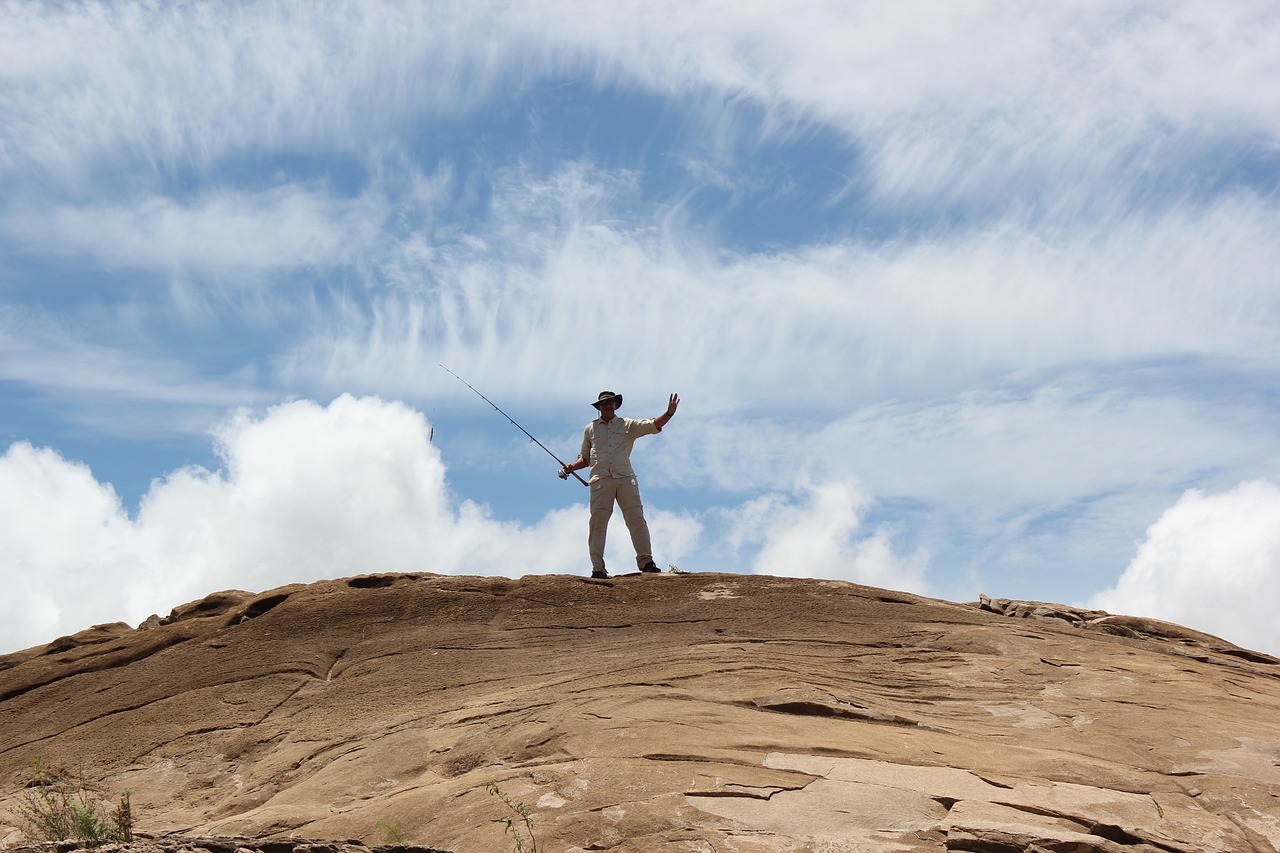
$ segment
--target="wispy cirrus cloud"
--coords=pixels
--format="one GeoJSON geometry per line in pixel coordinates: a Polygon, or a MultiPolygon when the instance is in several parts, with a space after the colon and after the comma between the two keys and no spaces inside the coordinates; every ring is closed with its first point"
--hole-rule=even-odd
{"type": "MultiPolygon", "coordinates": [[[[1260,139],[1273,156],[1280,131],[1280,99],[1275,90],[1273,57],[1280,46],[1280,14],[1264,4],[1239,3],[1226,6],[1087,3],[1029,8],[998,4],[873,4],[810,3],[782,14],[770,3],[725,8],[704,4],[615,4],[585,8],[570,2],[539,10],[544,26],[515,16],[525,30],[565,42],[595,62],[600,83],[636,84],[669,94],[701,96],[711,127],[733,126],[732,137],[805,135],[817,124],[837,128],[850,140],[849,162],[867,170],[858,183],[889,207],[949,204],[980,205],[996,211],[1012,204],[1047,211],[1095,211],[1119,203],[1144,203],[1170,173],[1199,174],[1198,183],[1214,184],[1221,147],[1251,146],[1260,139]],[[733,123],[730,115],[744,106],[763,112],[750,122],[733,123]]],[[[734,150],[722,139],[710,152],[734,150]]]]}
{"type": "MultiPolygon", "coordinates": [[[[534,182],[525,172],[497,187],[491,220],[468,232],[468,239],[424,249],[426,240],[408,239],[395,257],[396,290],[348,301],[312,339],[300,341],[283,363],[289,378],[329,389],[387,381],[421,391],[438,386],[438,378],[412,383],[433,360],[475,364],[478,378],[510,395],[568,378],[571,366],[598,362],[597,344],[615,334],[621,316],[632,339],[667,341],[627,371],[639,380],[684,371],[729,404],[766,405],[826,387],[855,403],[989,382],[1015,373],[1075,366],[1201,357],[1265,366],[1280,352],[1280,294],[1272,282],[1280,251],[1270,236],[1280,228],[1280,207],[1248,193],[1165,213],[1118,216],[1084,227],[1047,233],[1015,222],[978,232],[923,235],[909,243],[838,241],[787,252],[735,256],[672,239],[658,224],[636,213],[625,180],[574,165],[570,173],[534,182]],[[811,384],[779,384],[779,378],[801,375],[811,384]],[[751,360],[724,357],[750,351],[751,360]]],[[[603,356],[601,375],[620,369],[626,350],[603,356]]]]}
{"type": "Polygon", "coordinates": [[[313,6],[304,12],[286,4],[151,6],[139,4],[89,4],[65,10],[34,4],[10,7],[4,53],[5,159],[47,177],[90,178],[86,169],[123,158],[139,167],[208,168],[221,159],[272,150],[337,152],[360,159],[403,145],[416,118],[472,112],[502,87],[590,74],[599,86],[640,87],[717,112],[745,102],[771,118],[735,127],[733,135],[794,133],[814,124],[836,127],[849,137],[852,156],[872,164],[868,183],[889,204],[914,195],[992,198],[1010,191],[1132,179],[1203,156],[1224,144],[1280,136],[1280,98],[1271,84],[1278,28],[1276,10],[1260,4],[1089,4],[1024,8],[993,4],[807,4],[801,9],[770,4],[594,3],[432,5],[380,2],[313,6]]]}
{"type": "Polygon", "coordinates": [[[354,264],[376,246],[387,205],[375,196],[348,200],[294,186],[266,190],[219,192],[183,204],[170,197],[153,195],[110,205],[60,206],[42,211],[11,211],[4,219],[5,229],[28,245],[52,254],[88,256],[96,263],[112,267],[125,266],[149,272],[180,273],[185,271],[230,282],[245,281],[261,284],[266,274],[303,268],[321,269],[354,264]]]}
{"type": "Polygon", "coordinates": [[[484,37],[484,9],[431,7],[395,2],[356,6],[338,3],[303,8],[273,3],[232,5],[197,3],[182,7],[131,3],[88,3],[64,9],[33,3],[7,7],[2,73],[7,83],[0,95],[8,120],[2,133],[4,161],[16,172],[27,171],[68,191],[114,181],[104,170],[125,168],[157,177],[204,173],[231,159],[251,163],[274,151],[362,157],[394,145],[409,119],[434,112],[466,111],[495,84],[494,65],[518,60],[518,45],[494,53],[484,37]]]}
{"type": "Polygon", "coordinates": [[[110,325],[109,341],[99,343],[80,333],[76,319],[53,317],[45,313],[10,309],[0,321],[0,381],[32,389],[44,402],[59,411],[62,418],[108,436],[157,438],[175,435],[204,437],[211,424],[236,407],[268,403],[274,396],[262,390],[260,381],[251,369],[199,366],[162,345],[140,341],[130,318],[119,316],[86,314],[95,322],[110,325]]]}

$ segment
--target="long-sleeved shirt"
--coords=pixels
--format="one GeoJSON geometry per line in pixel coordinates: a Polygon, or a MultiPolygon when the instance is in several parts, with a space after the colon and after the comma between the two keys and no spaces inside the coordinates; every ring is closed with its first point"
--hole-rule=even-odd
{"type": "Polygon", "coordinates": [[[630,456],[635,440],[642,436],[661,432],[654,419],[630,419],[616,416],[608,422],[598,418],[588,424],[584,430],[581,454],[582,458],[589,461],[591,468],[590,483],[605,477],[635,478],[635,473],[630,464],[630,456]]]}

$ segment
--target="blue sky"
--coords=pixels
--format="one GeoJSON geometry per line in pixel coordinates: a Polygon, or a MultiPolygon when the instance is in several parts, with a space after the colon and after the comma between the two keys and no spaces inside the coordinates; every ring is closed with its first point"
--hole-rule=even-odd
{"type": "MultiPolygon", "coordinates": [[[[673,390],[684,399],[676,420],[635,452],[661,565],[843,579],[968,602],[985,595],[1078,604],[1166,618],[1280,654],[1274,611],[1280,588],[1280,8],[1257,2],[540,3],[8,3],[0,6],[0,504],[0,652],[30,646],[102,621],[137,621],[220,588],[255,589],[369,571],[587,573],[585,489],[554,477],[555,462],[438,365],[453,369],[568,460],[602,387],[625,393],[624,416],[656,417],[673,390]]],[[[621,518],[615,518],[609,563],[630,565],[621,518]]]]}

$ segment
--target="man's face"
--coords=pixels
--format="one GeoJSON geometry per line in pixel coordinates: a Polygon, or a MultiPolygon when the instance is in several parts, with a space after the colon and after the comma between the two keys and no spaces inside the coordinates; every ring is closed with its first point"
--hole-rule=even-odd
{"type": "Polygon", "coordinates": [[[616,400],[608,400],[598,404],[598,409],[603,420],[607,422],[614,417],[617,408],[617,404],[616,400]]]}

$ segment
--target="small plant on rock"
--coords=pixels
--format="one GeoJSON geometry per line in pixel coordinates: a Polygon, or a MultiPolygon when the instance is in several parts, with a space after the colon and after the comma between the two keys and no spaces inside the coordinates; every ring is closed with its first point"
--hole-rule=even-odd
{"type": "Polygon", "coordinates": [[[490,794],[499,798],[512,814],[496,821],[504,825],[504,833],[512,837],[515,853],[537,853],[537,843],[534,835],[532,817],[523,802],[513,803],[506,793],[495,783],[491,782],[487,787],[490,794]]]}
{"type": "Polygon", "coordinates": [[[386,845],[400,847],[408,845],[408,839],[407,835],[401,827],[395,824],[385,822],[381,822],[379,826],[382,831],[386,845]]]}
{"type": "Polygon", "coordinates": [[[132,841],[133,817],[129,794],[125,793],[116,807],[108,812],[109,807],[99,792],[85,780],[83,771],[73,774],[62,767],[47,772],[37,758],[32,764],[32,775],[17,808],[18,816],[28,834],[36,841],[76,840],[91,848],[108,843],[132,841]]]}
{"type": "Polygon", "coordinates": [[[118,804],[111,813],[111,819],[119,833],[119,840],[126,843],[133,841],[133,817],[130,793],[126,790],[122,795],[118,804]]]}

